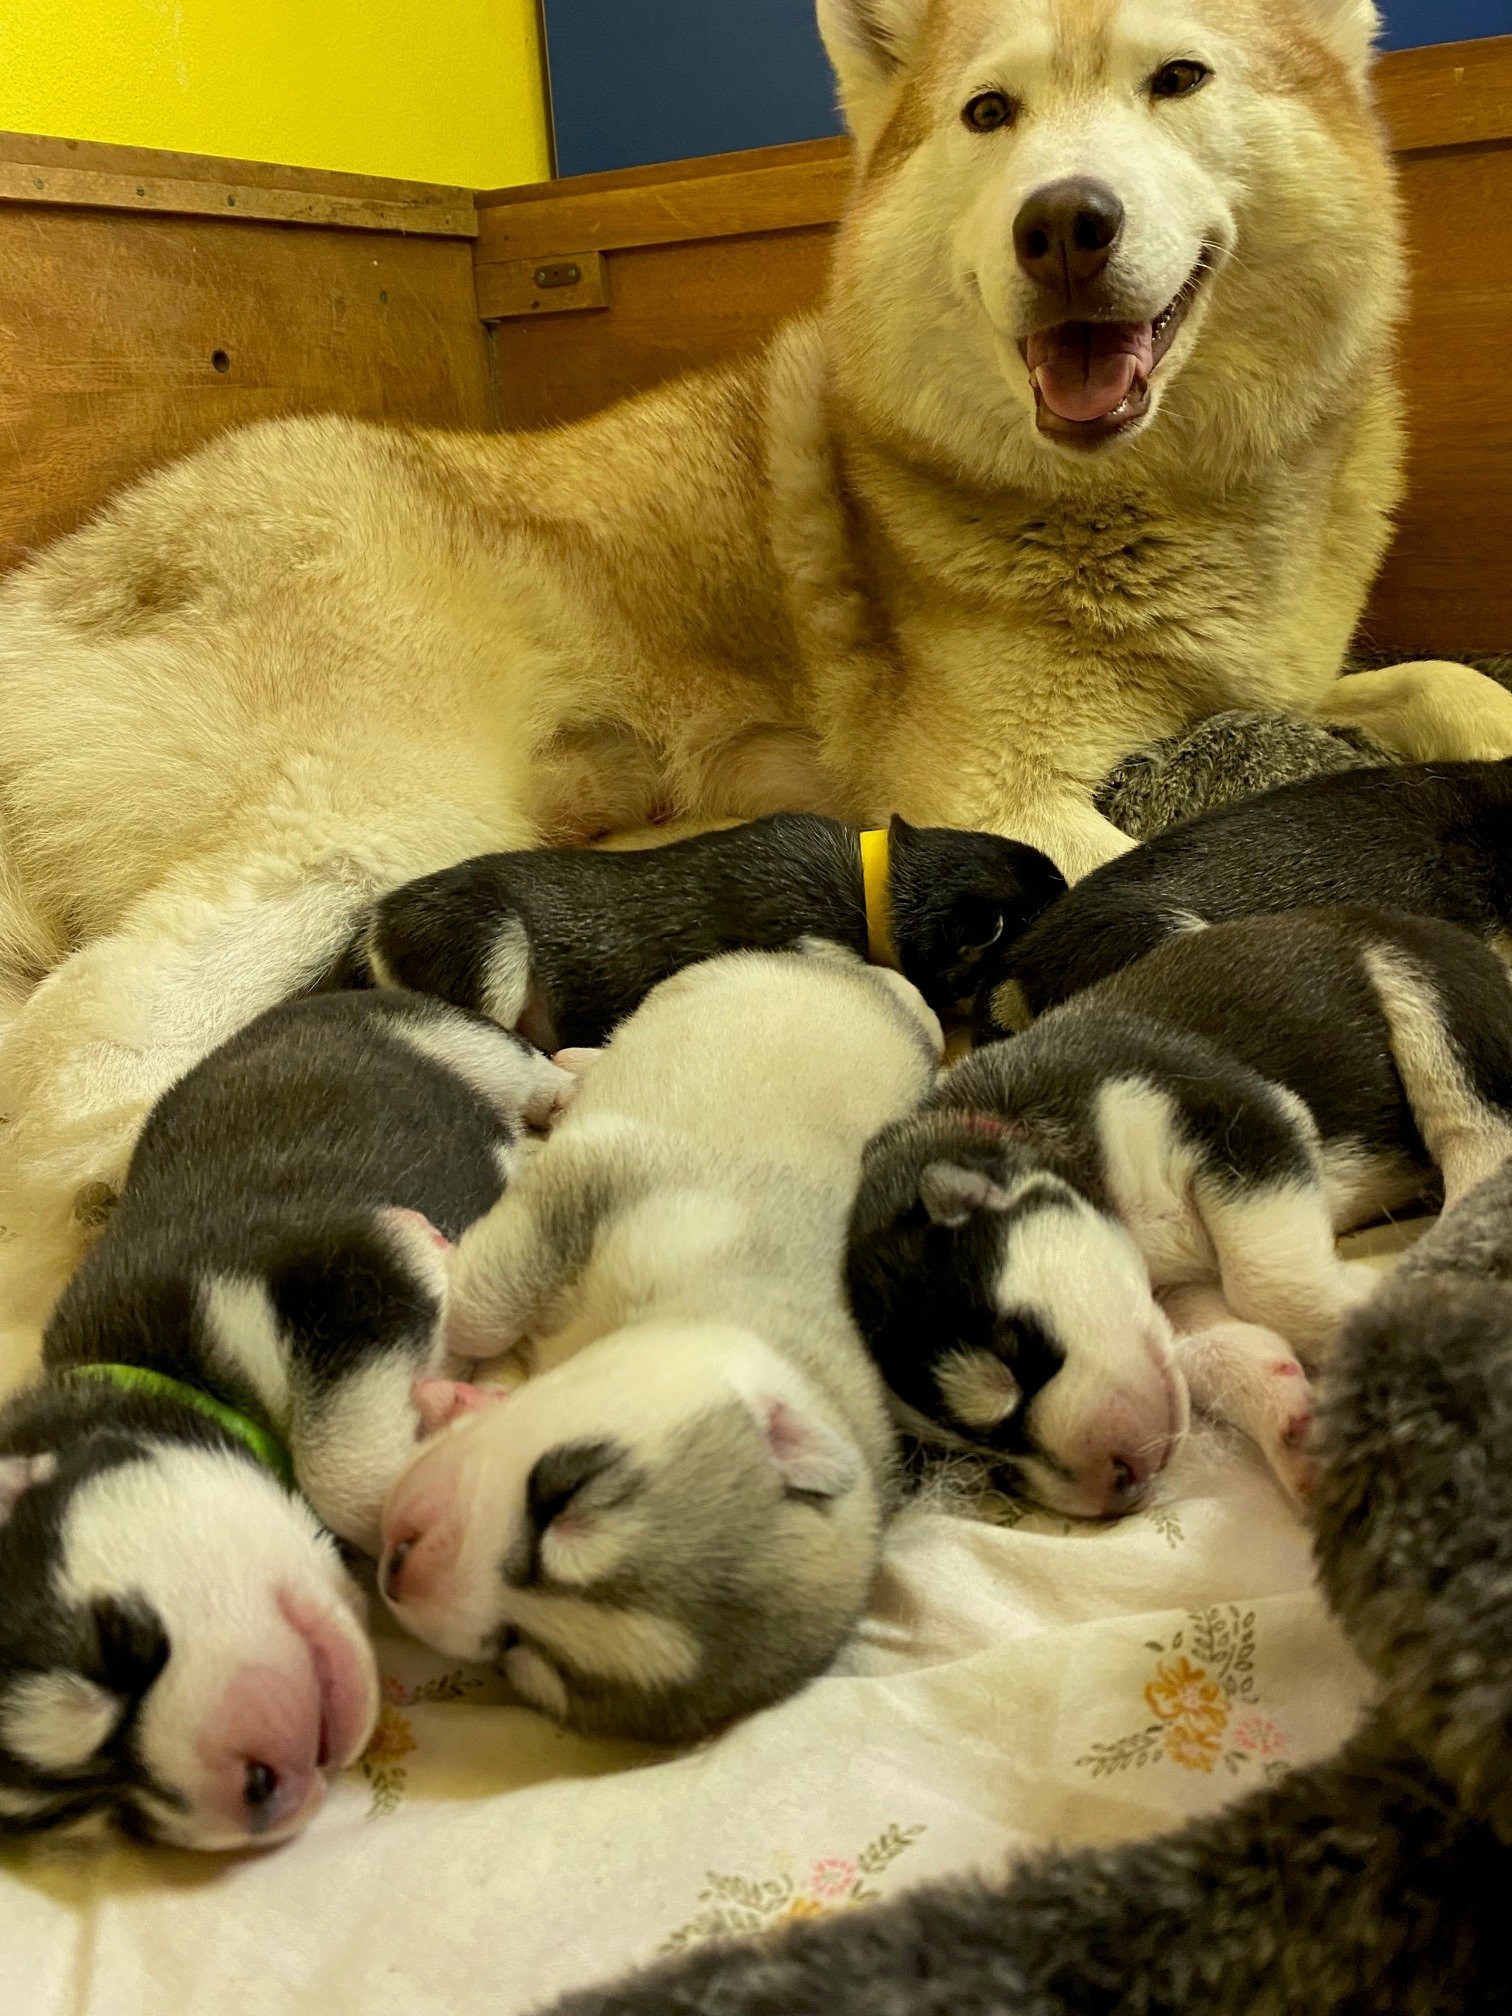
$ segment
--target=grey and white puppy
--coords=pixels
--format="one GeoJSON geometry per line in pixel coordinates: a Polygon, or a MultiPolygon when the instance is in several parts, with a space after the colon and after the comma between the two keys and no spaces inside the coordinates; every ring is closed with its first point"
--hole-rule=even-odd
{"type": "Polygon", "coordinates": [[[901,976],[838,956],[738,954],[696,965],[655,990],[587,1072],[574,1106],[496,1208],[464,1237],[454,1258],[449,1343],[466,1355],[514,1351],[531,1376],[509,1397],[455,1387],[455,1421],[423,1447],[388,1495],[380,1587],[403,1624],[450,1655],[496,1659],[524,1697],[576,1728],[668,1741],[689,1739],[790,1692],[829,1664],[866,1601],[894,1488],[894,1443],[882,1389],[845,1305],[841,1273],[845,1226],[865,1141],[878,1125],[913,1107],[933,1079],[942,1045],[938,1020],[901,976]]]}
{"type": "Polygon", "coordinates": [[[1040,915],[1000,959],[1008,978],[987,984],[978,1016],[984,1035],[1008,1032],[1192,927],[1257,914],[1345,904],[1366,904],[1441,918],[1489,939],[1512,926],[1512,763],[1456,763],[1356,769],[1286,785],[1171,827],[1092,873],[1040,915]]]}
{"type": "Polygon", "coordinates": [[[889,827],[885,918],[868,919],[857,830],[821,815],[788,813],[630,853],[558,848],[477,857],[404,886],[378,901],[349,959],[349,977],[435,994],[519,1030],[544,1049],[599,1045],[659,982],[698,960],[737,949],[787,950],[805,938],[825,938],[864,956],[879,924],[899,967],[938,1012],[965,1011],[996,974],[995,958],[1067,885],[1048,857],[1031,847],[989,833],[913,827],[896,817],[889,827]]]}
{"type": "Polygon", "coordinates": [[[979,1050],[947,1074],[915,1114],[872,1143],[851,1227],[849,1281],[857,1321],[912,1422],[997,1453],[1032,1495],[1067,1513],[1113,1513],[1139,1502],[1185,1428],[1184,1390],[1252,1434],[1287,1483],[1306,1485],[1307,1381],[1343,1315],[1373,1284],[1369,1271],[1337,1260],[1333,1237],[1423,1195],[1438,1170],[1452,1200],[1512,1149],[1512,984],[1496,955],[1472,934],[1432,919],[1342,910],[1251,918],[1183,935],[1039,1020],[1023,1036],[979,1050]],[[1177,1353],[1168,1315],[1190,1336],[1177,1353]]]}
{"type": "Polygon", "coordinates": [[[711,1945],[609,1989],[576,1994],[555,2006],[554,2016],[1097,2016],[1319,2016],[1502,2016],[1512,1967],[1512,1758],[1506,1736],[1512,1721],[1512,1168],[1502,1168],[1464,1200],[1344,1329],[1320,1420],[1316,1548],[1325,1592],[1384,1690],[1366,1729],[1338,1754],[1162,1839],[1037,1857],[999,1883],[953,1878],[868,1912],[845,1914],[746,1945],[711,1945]]]}
{"type": "Polygon", "coordinates": [[[411,1385],[443,1351],[447,1245],[500,1196],[527,1121],[546,1121],[574,1082],[506,1031],[438,1003],[392,996],[338,996],[287,1004],[259,1018],[174,1085],[149,1115],[107,1230],[64,1293],[44,1335],[44,1377],[0,1412],[0,1836],[104,1822],[188,1847],[226,1849],[281,1840],[305,1824],[324,1796],[326,1775],[359,1753],[376,1712],[376,1680],[359,1598],[327,1529],[375,1549],[381,1496],[417,1440],[411,1385]]]}

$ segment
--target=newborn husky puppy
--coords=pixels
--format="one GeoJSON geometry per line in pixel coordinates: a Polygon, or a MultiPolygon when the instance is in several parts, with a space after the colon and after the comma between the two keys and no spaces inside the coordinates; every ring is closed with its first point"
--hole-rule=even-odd
{"type": "Polygon", "coordinates": [[[1252,1433],[1285,1481],[1306,1482],[1299,1447],[1310,1403],[1295,1353],[1312,1365],[1374,1276],[1337,1259],[1333,1236],[1420,1196],[1438,1168],[1452,1200],[1512,1150],[1512,985],[1496,956],[1471,934],[1436,920],[1346,909],[1247,919],[1184,935],[1035,1023],[1025,1035],[978,1051],[942,1078],[920,1111],[871,1144],[851,1228],[849,1277],[854,1309],[888,1383],[926,1429],[996,1453],[1037,1499],[1069,1513],[1114,1513],[1136,1505],[1177,1445],[1187,1393],[1252,1433]],[[1182,1327],[1198,1332],[1178,1349],[1154,1289],[1165,1293],[1182,1327]]]}
{"type": "Polygon", "coordinates": [[[572,1081],[515,1037],[438,1002],[347,995],[285,1005],[250,1025],[170,1089],[150,1115],[107,1230],[62,1297],[44,1337],[44,1377],[0,1412],[0,1834],[50,1830],[99,1819],[179,1845],[223,1850],[287,1838],[324,1798],[325,1773],[354,1761],[376,1714],[376,1679],[356,1593],[320,1520],[354,1544],[376,1547],[380,1497],[416,1441],[411,1384],[441,1351],[448,1243],[499,1197],[526,1118],[544,1121],[572,1081]]]}
{"type": "Polygon", "coordinates": [[[535,1376],[492,1407],[475,1388],[432,1389],[434,1414],[461,1416],[423,1447],[388,1495],[381,1588],[400,1622],[450,1655],[498,1660],[523,1697],[577,1728],[665,1741],[690,1739],[789,1693],[829,1664],[866,1601],[894,1488],[893,1440],[882,1388],[846,1310],[841,1275],[845,1223],[868,1135],[917,1103],[933,1079],[942,1045],[938,1020],[907,981],[843,957],[739,954],[699,964],[657,988],[588,1071],[572,1109],[496,1208],[464,1237],[454,1258],[449,1344],[477,1357],[512,1350],[535,1376]]]}
{"type": "Polygon", "coordinates": [[[1094,872],[1046,910],[998,960],[1011,979],[986,982],[979,1020],[986,1033],[1004,1033],[1136,960],[1179,932],[1244,916],[1345,904],[1365,904],[1441,918],[1490,939],[1512,926],[1512,762],[1465,762],[1362,769],[1297,782],[1178,824],[1094,872]]]}
{"type": "Polygon", "coordinates": [[[1009,944],[1067,885],[1057,869],[1037,849],[987,833],[913,827],[895,817],[888,832],[863,835],[834,819],[794,812],[628,854],[561,848],[482,856],[403,886],[379,901],[347,964],[355,976],[440,996],[518,1030],[545,1049],[599,1045],[659,982],[696,961],[737,949],[783,950],[808,937],[825,938],[904,972],[938,1012],[966,1011],[995,976],[994,949],[1009,944]]]}

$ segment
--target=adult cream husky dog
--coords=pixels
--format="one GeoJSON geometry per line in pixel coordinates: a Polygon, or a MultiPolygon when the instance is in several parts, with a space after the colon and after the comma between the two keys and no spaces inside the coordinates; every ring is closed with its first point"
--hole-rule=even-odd
{"type": "Polygon", "coordinates": [[[1420,758],[1512,753],[1512,697],[1462,669],[1431,666],[1337,680],[1398,497],[1399,431],[1389,354],[1403,285],[1391,178],[1369,99],[1370,0],[818,0],[860,160],[826,309],[742,365],[687,379],[574,428],[517,439],[392,432],[331,420],[263,425],[146,480],[0,591],[0,970],[18,1011],[0,1057],[0,1221],[62,1262],[113,1187],[151,1096],[233,1026],[323,967],[373,890],[469,854],[638,824],[656,807],[695,817],[796,808],[996,829],[1037,842],[1076,874],[1125,844],[1091,809],[1091,788],[1124,752],[1222,707],[1260,703],[1362,722],[1420,758]]]}

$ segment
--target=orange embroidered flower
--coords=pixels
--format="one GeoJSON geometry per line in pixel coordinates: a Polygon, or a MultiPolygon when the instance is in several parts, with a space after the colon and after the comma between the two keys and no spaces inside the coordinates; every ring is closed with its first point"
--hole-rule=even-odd
{"type": "Polygon", "coordinates": [[[1164,1734],[1164,1747],[1171,1760],[1183,1768],[1211,1773],[1221,1752],[1217,1736],[1183,1722],[1169,1725],[1164,1734]]]}
{"type": "Polygon", "coordinates": [[[808,1919],[824,1915],[825,1906],[815,1899],[799,1894],[780,1915],[781,1920],[808,1919]]]}
{"type": "Polygon", "coordinates": [[[381,1709],[377,1724],[364,1755],[364,1762],[376,1764],[393,1764],[414,1751],[417,1745],[408,1720],[391,1705],[385,1704],[381,1709]]]}
{"type": "Polygon", "coordinates": [[[1164,1658],[1157,1668],[1156,1678],[1144,1689],[1144,1698],[1151,1712],[1161,1721],[1182,1723],[1195,1733],[1204,1731],[1216,1735],[1224,1729],[1229,1717],[1227,1698],[1219,1685],[1208,1678],[1204,1669],[1193,1665],[1184,1657],[1164,1658]]]}
{"type": "Polygon", "coordinates": [[[381,1680],[381,1692],[385,1700],[396,1705],[404,1705],[407,1698],[407,1691],[402,1682],[393,1676],[384,1675],[381,1680]]]}

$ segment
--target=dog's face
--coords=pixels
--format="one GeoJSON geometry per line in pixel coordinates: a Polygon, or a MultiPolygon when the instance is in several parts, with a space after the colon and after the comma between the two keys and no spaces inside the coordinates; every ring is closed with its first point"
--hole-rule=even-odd
{"type": "Polygon", "coordinates": [[[819,0],[819,15],[861,154],[860,184],[837,259],[841,362],[848,389],[924,438],[959,446],[973,469],[1010,460],[1085,466],[1153,431],[1183,379],[1193,380],[1179,410],[1205,434],[1236,404],[1273,434],[1294,409],[1311,412],[1382,334],[1395,221],[1384,160],[1363,93],[1375,13],[1370,0],[819,0]]]}
{"type": "Polygon", "coordinates": [[[1127,1230],[1050,1172],[972,1131],[954,1115],[925,1114],[885,1131],[868,1149],[850,1231],[848,1280],[855,1316],[910,1427],[923,1438],[989,1455],[1009,1470],[1024,1493],[1051,1509],[1078,1517],[1106,1517],[1134,1510],[1174,1453],[1188,1425],[1188,1395],[1172,1361],[1171,1328],[1152,1296],[1147,1265],[1127,1230]]]}
{"type": "Polygon", "coordinates": [[[272,1844],[300,1831],[324,1799],[327,1774],[352,1763],[367,1740],[377,1711],[377,1672],[360,1622],[361,1598],[310,1510],[251,1461],[213,1446],[142,1442],[106,1429],[56,1452],[0,1457],[0,1836],[106,1825],[190,1849],[231,1850],[272,1844]]]}
{"type": "Polygon", "coordinates": [[[800,1378],[751,1333],[708,1326],[645,1326],[608,1336],[507,1395],[433,1381],[421,1386],[422,1410],[439,1428],[388,1494],[380,1587],[400,1623],[448,1655],[496,1661],[523,1698],[576,1729],[654,1741],[686,1741],[788,1693],[828,1665],[864,1603],[875,1564],[880,1522],[875,1492],[856,1447],[824,1421],[800,1378]]]}

